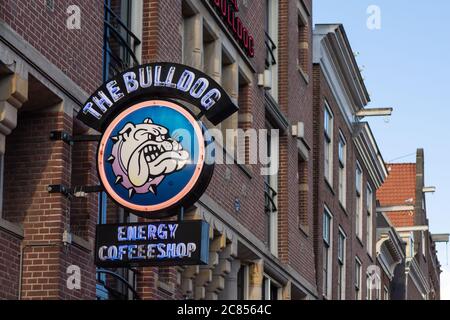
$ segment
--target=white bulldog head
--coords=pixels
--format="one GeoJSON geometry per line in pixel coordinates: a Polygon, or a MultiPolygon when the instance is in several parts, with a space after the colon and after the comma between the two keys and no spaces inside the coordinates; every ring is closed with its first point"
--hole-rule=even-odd
{"type": "Polygon", "coordinates": [[[180,170],[184,168],[188,161],[190,156],[188,152],[184,150],[179,142],[170,137],[168,129],[159,125],[153,123],[151,119],[147,119],[141,124],[127,123],[118,134],[116,145],[118,143],[117,154],[114,156],[126,173],[131,184],[136,188],[144,186],[150,180],[160,176],[164,176],[180,170]]]}

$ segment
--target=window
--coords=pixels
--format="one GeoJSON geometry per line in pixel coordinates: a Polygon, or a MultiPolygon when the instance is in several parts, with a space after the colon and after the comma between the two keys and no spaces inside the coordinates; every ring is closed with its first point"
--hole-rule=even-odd
{"type": "Polygon", "coordinates": [[[372,282],[370,277],[367,273],[366,278],[366,300],[372,300],[372,282]]]}
{"type": "Polygon", "coordinates": [[[323,297],[330,299],[331,297],[331,280],[332,270],[331,266],[332,248],[332,215],[326,207],[323,216],[323,241],[324,245],[323,250],[323,297]]]}
{"type": "Polygon", "coordinates": [[[361,291],[362,265],[359,259],[357,258],[356,257],[355,264],[355,296],[356,300],[361,300],[361,291]]]}
{"type": "Polygon", "coordinates": [[[334,122],[333,119],[333,115],[327,103],[325,101],[324,116],[324,172],[325,178],[332,187],[333,183],[332,178],[333,174],[333,126],[334,122]]]}
{"type": "Polygon", "coordinates": [[[339,140],[338,154],[339,162],[339,200],[341,204],[345,209],[346,207],[346,181],[347,177],[346,174],[346,170],[347,150],[346,141],[342,133],[340,131],[339,140]]]}
{"type": "Polygon", "coordinates": [[[355,208],[356,208],[355,212],[356,234],[359,238],[360,239],[362,239],[362,221],[363,217],[362,213],[363,209],[363,205],[362,188],[363,179],[362,174],[362,170],[358,162],[357,161],[356,168],[356,204],[355,208]]]}
{"type": "Polygon", "coordinates": [[[142,23],[142,19],[139,19],[136,15],[137,12],[142,12],[142,3],[137,1],[125,0],[115,1],[105,0],[105,23],[104,42],[103,46],[104,53],[103,76],[104,80],[110,79],[114,75],[131,67],[140,64],[138,51],[141,41],[136,34],[142,33],[142,25],[136,26],[137,22],[142,23]]]}
{"type": "MultiPolygon", "coordinates": [[[[278,197],[277,199],[278,191],[278,170],[271,168],[268,172],[276,172],[273,174],[268,174],[264,176],[265,182],[265,209],[267,225],[266,226],[268,245],[270,252],[277,257],[278,253],[278,197]]],[[[277,137],[273,137],[271,133],[272,126],[268,123],[266,124],[267,130],[267,159],[271,159],[275,161],[269,163],[269,167],[278,164],[278,160],[274,160],[278,158],[277,137]]]]}
{"type": "Polygon", "coordinates": [[[390,297],[389,290],[385,285],[384,287],[384,300],[390,300],[390,297]]]}
{"type": "Polygon", "coordinates": [[[309,233],[309,219],[308,215],[309,201],[310,194],[309,196],[308,173],[308,163],[299,156],[298,163],[298,184],[299,192],[298,199],[299,221],[299,226],[304,232],[309,233]]]}
{"type": "Polygon", "coordinates": [[[410,237],[409,252],[408,251],[409,255],[410,258],[414,257],[415,253],[415,247],[414,249],[415,244],[414,235],[411,231],[410,237]]]}
{"type": "Polygon", "coordinates": [[[266,10],[265,33],[265,43],[267,51],[266,56],[266,69],[270,75],[271,89],[268,91],[276,102],[278,102],[278,63],[277,65],[278,56],[278,0],[266,0],[266,10]]]}
{"type": "Polygon", "coordinates": [[[422,254],[425,259],[426,257],[426,249],[427,245],[426,240],[426,236],[424,231],[422,231],[421,234],[422,242],[421,247],[422,245],[422,254]]]}
{"type": "Polygon", "coordinates": [[[366,275],[366,299],[368,300],[372,300],[376,299],[377,300],[381,300],[381,279],[379,274],[377,273],[372,274],[372,275],[368,272],[366,275]]]}
{"type": "Polygon", "coordinates": [[[306,13],[304,8],[299,8],[300,10],[298,18],[298,66],[302,73],[307,76],[309,71],[309,63],[310,59],[309,44],[310,36],[308,23],[306,13]]]}
{"type": "Polygon", "coordinates": [[[237,279],[237,300],[247,300],[248,298],[248,285],[249,273],[249,269],[247,265],[241,265],[241,266],[238,272],[237,279]]]}
{"type": "Polygon", "coordinates": [[[268,276],[265,275],[263,279],[263,284],[262,293],[263,295],[262,300],[272,300],[272,301],[276,300],[280,300],[281,296],[281,285],[272,279],[268,276]]]}
{"type": "Polygon", "coordinates": [[[343,230],[341,229],[339,230],[338,245],[338,299],[341,300],[345,300],[345,286],[346,280],[345,282],[346,264],[346,236],[343,230]]]}
{"type": "Polygon", "coordinates": [[[367,209],[367,222],[366,243],[367,251],[372,257],[373,243],[373,193],[372,189],[370,185],[367,185],[366,203],[367,209]]]}

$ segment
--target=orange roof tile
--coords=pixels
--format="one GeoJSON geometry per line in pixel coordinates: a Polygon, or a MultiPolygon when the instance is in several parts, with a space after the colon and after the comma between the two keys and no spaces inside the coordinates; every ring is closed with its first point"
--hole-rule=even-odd
{"type": "Polygon", "coordinates": [[[396,228],[401,227],[410,227],[415,225],[414,216],[414,212],[412,211],[398,211],[394,212],[387,212],[386,214],[389,219],[390,223],[396,228]]]}
{"type": "Polygon", "coordinates": [[[382,186],[377,192],[377,198],[382,206],[414,205],[416,199],[415,195],[416,181],[416,163],[403,163],[401,164],[387,164],[389,174],[386,180],[382,186]]]}

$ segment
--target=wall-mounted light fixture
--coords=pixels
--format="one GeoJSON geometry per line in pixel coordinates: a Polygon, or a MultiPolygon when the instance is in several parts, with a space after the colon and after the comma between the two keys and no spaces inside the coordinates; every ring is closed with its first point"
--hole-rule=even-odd
{"type": "Polygon", "coordinates": [[[272,72],[269,70],[265,70],[264,73],[262,73],[258,74],[258,86],[260,87],[264,87],[265,90],[271,90],[272,88],[272,84],[271,86],[272,80],[272,72]]]}

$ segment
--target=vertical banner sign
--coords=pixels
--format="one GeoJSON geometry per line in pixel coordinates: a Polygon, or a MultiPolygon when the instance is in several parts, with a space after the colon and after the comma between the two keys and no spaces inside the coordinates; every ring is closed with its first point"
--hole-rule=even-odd
{"type": "MultiPolygon", "coordinates": [[[[224,90],[214,80],[198,70],[174,63],[156,63],[139,66],[125,71],[101,86],[87,101],[76,117],[88,126],[102,133],[97,154],[97,167],[100,181],[107,194],[119,205],[143,218],[158,219],[175,215],[182,209],[189,209],[201,196],[207,188],[213,174],[215,151],[213,140],[200,118],[204,117],[216,126],[238,110],[224,90]]],[[[111,267],[130,265],[160,265],[203,264],[207,263],[209,225],[204,222],[180,222],[134,225],[99,225],[97,229],[96,252],[96,262],[98,266],[111,267]]]]}

